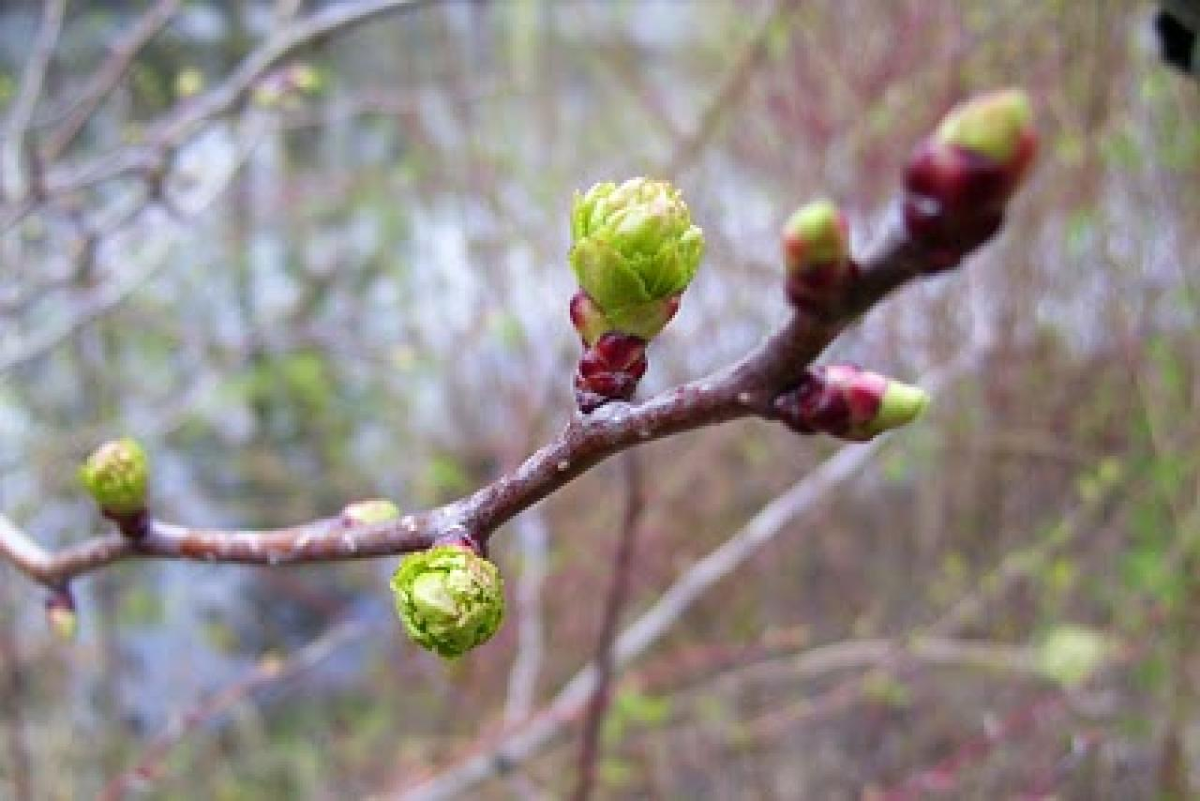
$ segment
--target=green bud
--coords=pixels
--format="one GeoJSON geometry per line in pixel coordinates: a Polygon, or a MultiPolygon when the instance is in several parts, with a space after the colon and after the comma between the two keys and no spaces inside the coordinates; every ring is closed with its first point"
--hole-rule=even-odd
{"type": "Polygon", "coordinates": [[[386,499],[370,499],[349,504],[342,511],[342,518],[351,524],[364,525],[386,522],[400,517],[400,510],[394,503],[386,499]]]}
{"type": "Polygon", "coordinates": [[[855,432],[867,440],[883,432],[904,426],[914,421],[924,412],[930,400],[929,396],[922,388],[887,378],[887,384],[882,396],[878,410],[872,419],[855,432]]]}
{"type": "Polygon", "coordinates": [[[1113,643],[1103,634],[1091,628],[1070,624],[1065,624],[1057,627],[1044,638],[1035,650],[1035,661],[1038,671],[1043,675],[1064,685],[1072,685],[1088,679],[1107,659],[1113,650],[1113,643]]]}
{"type": "Polygon", "coordinates": [[[805,205],[791,215],[784,227],[784,246],[789,270],[799,270],[811,265],[844,262],[849,256],[849,245],[846,221],[836,206],[828,200],[819,200],[805,205]]]}
{"type": "Polygon", "coordinates": [[[619,185],[610,182],[595,185],[583,195],[576,194],[572,214],[572,248],[568,257],[581,288],[593,300],[614,331],[649,339],[658,334],[674,314],[678,295],[691,283],[703,253],[704,241],[701,229],[692,224],[689,211],[678,190],[667,182],[635,177],[619,185]]]}
{"type": "Polygon", "coordinates": [[[495,565],[466,547],[455,545],[442,545],[405,557],[391,582],[397,611],[410,637],[420,645],[447,659],[454,659],[486,641],[496,632],[504,616],[503,582],[495,565]]]}
{"type": "Polygon", "coordinates": [[[991,92],[972,99],[954,108],[941,122],[934,136],[938,141],[959,146],[965,149],[988,157],[999,163],[1008,163],[1017,155],[1023,141],[1032,135],[1032,107],[1027,94],[1018,88],[991,92]]]}
{"type": "Polygon", "coordinates": [[[117,515],[130,515],[143,511],[145,507],[148,473],[148,459],[142,447],[132,438],[123,438],[103,444],[91,454],[80,469],[80,478],[97,504],[105,512],[117,515]]]}
{"type": "Polygon", "coordinates": [[[46,614],[51,630],[57,638],[65,642],[72,642],[78,634],[78,619],[73,597],[68,590],[60,590],[55,592],[46,600],[46,614]]]}

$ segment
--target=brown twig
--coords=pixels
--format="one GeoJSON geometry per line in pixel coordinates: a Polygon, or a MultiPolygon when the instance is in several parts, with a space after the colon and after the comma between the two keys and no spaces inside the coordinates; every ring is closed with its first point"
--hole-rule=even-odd
{"type": "Polygon", "coordinates": [[[573,798],[577,801],[587,801],[594,787],[596,766],[600,750],[600,734],[611,700],[610,691],[614,670],[613,646],[621,613],[629,593],[633,569],[633,556],[645,502],[640,465],[636,451],[627,453],[623,461],[626,499],[619,537],[615,554],[610,587],[606,600],[594,659],[595,683],[586,711],[581,736],[577,783],[573,798]]]}

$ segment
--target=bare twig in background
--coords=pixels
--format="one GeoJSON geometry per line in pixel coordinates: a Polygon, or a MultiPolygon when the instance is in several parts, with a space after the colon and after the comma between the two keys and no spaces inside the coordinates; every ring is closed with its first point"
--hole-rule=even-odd
{"type": "Polygon", "coordinates": [[[48,137],[42,149],[41,162],[47,164],[55,162],[75,140],[98,109],[120,82],[140,52],[171,20],[180,9],[180,0],[159,0],[133,23],[121,39],[114,44],[108,57],[97,69],[75,100],[62,116],[62,121],[48,137]]]}
{"type": "Polygon", "coordinates": [[[1041,694],[1032,702],[1014,711],[997,725],[988,727],[976,736],[963,743],[950,755],[935,765],[909,777],[896,787],[870,796],[879,801],[908,801],[926,797],[927,793],[953,791],[958,786],[957,777],[964,768],[981,760],[1002,743],[1019,735],[1026,736],[1039,725],[1061,716],[1066,710],[1066,700],[1061,690],[1055,689],[1041,694]]]}
{"type": "Polygon", "coordinates": [[[29,193],[30,181],[30,166],[25,163],[26,137],[35,107],[41,96],[43,84],[57,44],[67,0],[45,0],[41,25],[22,74],[20,85],[5,122],[3,148],[0,152],[0,175],[3,181],[4,197],[11,202],[22,202],[29,193]]]}
{"type": "Polygon", "coordinates": [[[718,132],[722,120],[736,108],[738,96],[744,94],[745,87],[769,53],[768,42],[778,26],[786,23],[788,15],[795,12],[800,6],[799,0],[776,0],[742,52],[741,57],[729,70],[724,80],[701,114],[692,133],[684,138],[674,150],[667,168],[666,175],[677,175],[687,170],[702,152],[709,141],[718,132]]]}
{"type": "Polygon", "coordinates": [[[577,801],[587,801],[594,787],[596,763],[599,757],[601,730],[611,701],[610,692],[614,670],[613,647],[621,612],[628,596],[633,572],[633,557],[645,503],[645,496],[640,465],[636,452],[627,453],[622,461],[625,489],[625,505],[613,563],[610,588],[606,598],[593,666],[595,679],[582,727],[577,783],[573,798],[577,801]]]}
{"type": "Polygon", "coordinates": [[[518,628],[517,652],[510,672],[504,717],[506,724],[511,725],[526,720],[532,711],[536,696],[537,685],[545,653],[544,617],[542,613],[541,590],[548,572],[549,533],[543,511],[538,506],[517,517],[514,523],[521,560],[516,591],[516,613],[518,628]]]}
{"type": "Polygon", "coordinates": [[[176,715],[162,732],[146,746],[129,769],[111,780],[101,795],[103,801],[116,801],[136,790],[143,790],[158,778],[162,766],[172,750],[184,739],[204,726],[223,716],[256,692],[268,686],[291,679],[311,669],[349,643],[366,635],[369,629],[363,624],[355,621],[346,621],[335,625],[285,659],[269,656],[262,659],[246,677],[176,715]]]}
{"type": "MultiPolygon", "coordinates": [[[[44,356],[76,332],[122,305],[167,266],[167,258],[146,257],[143,262],[95,287],[87,290],[75,299],[74,306],[65,316],[43,324],[40,329],[0,352],[0,375],[44,356]]],[[[220,198],[258,143],[261,131],[240,142],[237,152],[226,170],[191,198],[187,204],[172,203],[171,209],[176,216],[199,214],[220,198]]],[[[107,221],[109,234],[137,216],[145,207],[139,199],[122,214],[122,219],[107,221]]],[[[164,242],[159,245],[165,250],[164,242]]]]}
{"type": "MultiPolygon", "coordinates": [[[[8,768],[12,797],[16,801],[29,801],[34,798],[30,761],[30,754],[23,708],[23,698],[26,691],[25,670],[16,635],[16,622],[7,610],[0,609],[0,668],[3,672],[3,691],[0,696],[4,708],[8,757],[8,768]]],[[[9,587],[4,587],[0,592],[0,600],[8,601],[9,587]]],[[[7,520],[0,516],[0,526],[7,524],[7,520]]]]}
{"type": "Polygon", "coordinates": [[[51,195],[92,185],[124,176],[158,170],[168,161],[171,153],[206,124],[238,107],[266,74],[290,55],[320,39],[389,12],[422,8],[439,0],[361,0],[337,4],[297,20],[277,30],[244,59],[224,81],[184,103],[148,128],[141,144],[124,146],[78,165],[67,165],[46,171],[46,191],[51,195]]]}

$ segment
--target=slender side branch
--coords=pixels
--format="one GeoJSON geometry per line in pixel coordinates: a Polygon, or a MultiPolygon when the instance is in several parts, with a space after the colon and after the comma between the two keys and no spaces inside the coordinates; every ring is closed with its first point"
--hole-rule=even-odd
{"type": "Polygon", "coordinates": [[[640,465],[635,450],[624,456],[626,488],[626,502],[614,560],[611,582],[605,605],[594,662],[597,679],[587,709],[582,731],[577,783],[573,798],[577,801],[588,801],[594,788],[596,765],[600,755],[600,740],[602,728],[611,702],[611,686],[614,670],[613,646],[621,613],[627,599],[633,571],[633,556],[645,503],[640,465]]]}

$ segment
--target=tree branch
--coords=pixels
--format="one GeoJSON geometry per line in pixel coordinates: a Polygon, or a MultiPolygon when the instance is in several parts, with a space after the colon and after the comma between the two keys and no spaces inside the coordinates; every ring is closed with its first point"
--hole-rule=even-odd
{"type": "Polygon", "coordinates": [[[640,465],[635,450],[623,457],[626,488],[625,508],[614,559],[611,581],[598,637],[594,667],[597,678],[587,709],[582,732],[577,783],[573,798],[577,801],[587,801],[591,796],[595,781],[595,769],[600,753],[600,734],[611,700],[610,692],[614,669],[613,645],[620,619],[620,614],[627,600],[633,569],[633,556],[645,502],[640,465]]]}
{"type": "Polygon", "coordinates": [[[115,535],[94,538],[49,555],[16,528],[0,529],[0,551],[32,579],[55,588],[75,577],[120,560],[149,557],[272,565],[355,559],[392,555],[429,548],[436,540],[468,534],[484,544],[497,528],[613,454],[653,440],[747,416],[773,418],[772,398],[796,384],[806,369],[847,324],[905,282],[922,274],[922,251],[906,237],[899,215],[892,213],[882,237],[859,262],[860,274],[839,318],[823,321],[799,312],[743,359],[709,376],[665,392],[640,404],[613,403],[588,416],[576,416],[553,441],[529,457],[516,469],[460,501],[383,524],[356,525],[337,517],[266,531],[199,529],[151,519],[144,536],[135,541],[115,535]]]}

